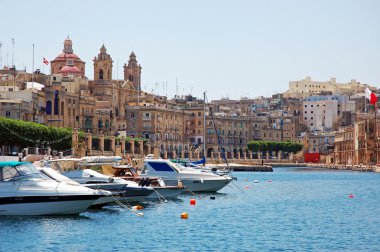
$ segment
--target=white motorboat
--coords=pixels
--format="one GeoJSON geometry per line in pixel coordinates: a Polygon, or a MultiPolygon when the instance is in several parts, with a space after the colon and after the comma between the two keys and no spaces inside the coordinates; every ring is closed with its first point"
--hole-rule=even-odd
{"type": "MultiPolygon", "coordinates": [[[[75,185],[80,186],[82,185],[75,181],[74,181],[67,177],[61,174],[53,169],[49,167],[43,166],[37,166],[36,168],[42,173],[52,179],[59,182],[64,183],[71,185],[75,185]]],[[[92,203],[91,208],[98,208],[108,204],[113,203],[118,200],[120,196],[119,193],[107,191],[106,190],[98,189],[100,193],[104,195],[104,197],[101,197],[92,203]]]]}
{"type": "Polygon", "coordinates": [[[133,202],[142,201],[148,196],[154,192],[151,187],[145,187],[139,186],[136,182],[130,181],[126,181],[123,179],[111,177],[100,173],[94,170],[85,168],[91,168],[98,169],[104,165],[109,163],[86,163],[76,162],[72,159],[64,160],[66,159],[59,159],[57,160],[50,160],[49,165],[55,170],[59,172],[64,176],[86,187],[94,189],[101,189],[109,191],[114,192],[120,195],[117,199],[122,202],[133,202]]]}
{"type": "Polygon", "coordinates": [[[0,162],[0,215],[59,215],[78,214],[86,210],[94,202],[103,195],[98,191],[87,188],[77,185],[72,185],[55,181],[49,178],[37,170],[34,166],[29,163],[19,162],[0,162]]]}
{"type": "Polygon", "coordinates": [[[177,185],[179,179],[183,184],[183,186],[187,187],[189,191],[196,192],[215,192],[221,189],[232,181],[232,178],[226,175],[224,176],[217,175],[213,173],[196,170],[192,168],[186,167],[181,168],[177,166],[169,160],[157,159],[146,159],[144,162],[144,166],[141,172],[140,176],[144,177],[149,176],[161,177],[167,186],[173,185],[177,185]]]}

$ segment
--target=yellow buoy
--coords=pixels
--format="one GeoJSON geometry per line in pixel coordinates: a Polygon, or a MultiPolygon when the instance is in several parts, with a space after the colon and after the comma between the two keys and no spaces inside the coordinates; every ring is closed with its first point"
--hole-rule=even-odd
{"type": "Polygon", "coordinates": [[[183,212],[182,214],[181,212],[181,218],[184,219],[188,219],[188,213],[187,212],[183,212]]]}

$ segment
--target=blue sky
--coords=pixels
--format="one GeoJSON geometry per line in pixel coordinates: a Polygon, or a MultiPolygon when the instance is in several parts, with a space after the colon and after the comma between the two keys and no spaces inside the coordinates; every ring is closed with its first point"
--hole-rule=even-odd
{"type": "Polygon", "coordinates": [[[73,42],[74,52],[86,62],[86,72],[89,79],[93,79],[93,65],[92,60],[98,53],[103,42],[114,60],[114,77],[123,78],[122,68],[132,50],[136,53],[137,59],[142,66],[142,90],[166,95],[166,89],[162,83],[167,82],[167,95],[192,93],[200,98],[203,91],[207,91],[209,99],[267,96],[287,90],[289,81],[302,79],[309,75],[316,80],[327,80],[335,76],[338,82],[347,82],[353,79],[379,87],[380,81],[379,63],[380,59],[380,1],[361,0],[329,0],[309,1],[305,0],[219,1],[202,1],[198,0],[186,1],[165,0],[147,1],[112,1],[87,0],[79,1],[9,1],[1,0],[2,22],[0,40],[3,44],[2,53],[3,64],[11,63],[12,48],[11,37],[15,38],[15,61],[17,68],[26,68],[30,71],[32,67],[32,44],[35,43],[35,66],[42,68],[42,56],[52,60],[62,51],[63,41],[69,34],[73,42]]]}

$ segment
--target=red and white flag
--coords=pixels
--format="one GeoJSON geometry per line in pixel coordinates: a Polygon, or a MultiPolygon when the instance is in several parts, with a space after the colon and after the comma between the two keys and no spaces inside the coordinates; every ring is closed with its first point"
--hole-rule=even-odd
{"type": "Polygon", "coordinates": [[[369,89],[367,88],[369,87],[365,87],[365,96],[369,101],[371,104],[375,105],[378,100],[377,96],[369,89]]]}
{"type": "Polygon", "coordinates": [[[49,61],[45,58],[43,56],[43,63],[47,65],[49,64],[49,61]]]}

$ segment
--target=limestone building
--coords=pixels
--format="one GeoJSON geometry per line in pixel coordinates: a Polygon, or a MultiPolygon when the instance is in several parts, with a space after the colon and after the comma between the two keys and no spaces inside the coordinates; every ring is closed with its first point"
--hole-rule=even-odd
{"type": "MultiPolygon", "coordinates": [[[[304,79],[297,81],[289,81],[289,89],[284,93],[284,97],[289,98],[305,98],[312,95],[316,95],[320,94],[324,92],[330,92],[331,94],[352,95],[358,93],[364,93],[364,88],[368,85],[358,82],[354,79],[347,83],[340,83],[336,82],[336,78],[332,78],[328,81],[314,81],[309,76],[304,79]]],[[[377,88],[368,86],[369,89],[374,91],[377,88]]]]}

